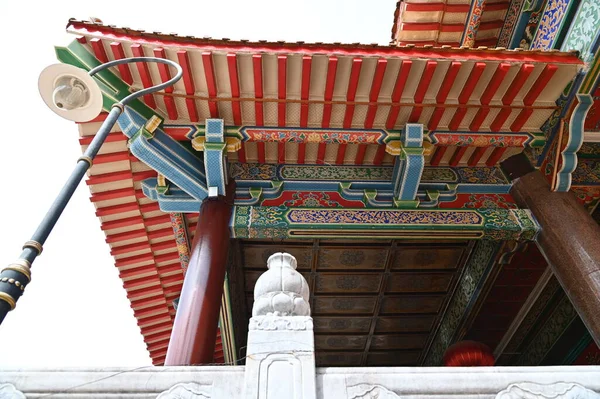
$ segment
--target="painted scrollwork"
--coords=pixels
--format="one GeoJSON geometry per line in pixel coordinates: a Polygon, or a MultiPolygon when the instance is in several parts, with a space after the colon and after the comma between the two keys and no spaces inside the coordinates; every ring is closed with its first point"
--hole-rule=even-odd
{"type": "Polygon", "coordinates": [[[349,386],[347,391],[349,399],[400,399],[399,395],[380,385],[359,384],[354,386],[349,386]]]}
{"type": "Polygon", "coordinates": [[[540,398],[549,399],[600,399],[600,394],[586,388],[578,384],[561,382],[552,384],[543,385],[530,382],[522,382],[524,383],[512,384],[506,389],[497,394],[496,399],[536,399],[540,398]]]}
{"type": "Polygon", "coordinates": [[[26,397],[23,393],[19,391],[11,384],[0,384],[0,399],[26,399],[26,397]]]}
{"type": "Polygon", "coordinates": [[[188,383],[180,383],[175,385],[168,390],[163,392],[158,395],[157,399],[211,399],[211,386],[203,385],[196,383],[190,382],[188,383]]]}

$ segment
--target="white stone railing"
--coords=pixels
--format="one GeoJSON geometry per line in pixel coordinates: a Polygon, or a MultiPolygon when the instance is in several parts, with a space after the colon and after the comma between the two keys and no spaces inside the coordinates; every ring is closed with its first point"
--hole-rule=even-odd
{"type": "Polygon", "coordinates": [[[600,372],[600,366],[559,366],[555,367],[435,367],[373,368],[317,368],[318,398],[328,399],[333,398],[346,398],[351,399],[374,398],[382,399],[409,398],[475,398],[522,399],[539,398],[584,399],[591,398],[600,399],[600,372]]]}
{"type": "Polygon", "coordinates": [[[90,399],[110,398],[129,399],[215,399],[248,398],[262,399],[305,398],[302,393],[298,396],[281,394],[280,388],[310,385],[316,386],[316,397],[320,399],[361,399],[366,398],[389,399],[436,399],[446,398],[461,399],[482,398],[515,399],[520,398],[585,399],[600,399],[600,366],[520,367],[444,368],[317,368],[315,379],[295,379],[293,375],[287,376],[285,370],[271,377],[269,369],[266,373],[255,373],[254,378],[267,384],[264,390],[250,394],[245,389],[248,377],[243,366],[213,366],[209,367],[150,367],[146,369],[58,370],[0,370],[0,399],[35,399],[39,398],[90,399]]]}
{"type": "Polygon", "coordinates": [[[59,399],[106,399],[110,398],[129,399],[142,399],[227,398],[239,398],[243,389],[244,366],[168,367],[149,367],[140,369],[113,368],[107,369],[22,370],[0,370],[0,399],[35,399],[40,398],[59,399]],[[14,391],[22,391],[21,396],[14,391]]]}
{"type": "Polygon", "coordinates": [[[0,399],[29,399],[40,398],[91,399],[109,398],[120,399],[229,399],[234,398],[257,399],[346,399],[469,398],[525,399],[537,398],[556,399],[600,399],[600,366],[560,367],[384,368],[315,368],[313,324],[308,303],[309,292],[307,283],[297,271],[295,258],[288,254],[278,253],[269,258],[267,271],[257,281],[254,295],[255,303],[249,329],[246,366],[176,367],[150,367],[137,369],[67,370],[0,370],[0,399]]]}

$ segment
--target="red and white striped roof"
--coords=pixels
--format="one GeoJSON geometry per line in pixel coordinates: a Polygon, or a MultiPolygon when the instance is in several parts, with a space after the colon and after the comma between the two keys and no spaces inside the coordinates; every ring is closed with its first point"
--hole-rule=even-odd
{"type": "MultiPolygon", "coordinates": [[[[184,275],[169,215],[159,210],[158,204],[146,197],[141,190],[141,181],[150,177],[157,177],[155,172],[128,152],[126,136],[115,126],[100,151],[88,173],[87,184],[91,192],[90,199],[96,208],[96,215],[99,219],[109,245],[133,311],[154,365],[161,365],[164,361],[175,315],[173,301],[180,296],[184,275]]],[[[84,152],[102,123],[104,115],[95,121],[79,124],[80,143],[84,152]]],[[[214,361],[222,362],[224,356],[219,331],[214,361]]],[[[193,237],[197,217],[190,220],[190,236],[193,237]]]]}
{"type": "MultiPolygon", "coordinates": [[[[226,125],[311,127],[318,128],[371,128],[400,129],[408,122],[424,123],[429,130],[490,131],[537,131],[552,112],[559,94],[582,66],[577,57],[569,53],[446,48],[418,48],[385,46],[233,42],[228,40],[182,38],[178,36],[146,33],[71,20],[68,27],[101,61],[137,55],[152,55],[163,56],[180,63],[185,71],[184,77],[170,92],[147,96],[144,100],[172,123],[203,122],[205,118],[223,118],[226,125]]],[[[167,70],[159,66],[141,64],[136,66],[126,65],[114,70],[136,90],[170,78],[167,70]]]]}
{"type": "MultiPolygon", "coordinates": [[[[468,18],[471,7],[471,0],[400,0],[397,5],[392,32],[392,42],[398,45],[414,44],[419,45],[440,45],[460,46],[462,36],[469,22],[468,18]]],[[[495,47],[510,3],[510,0],[485,0],[475,40],[475,46],[484,46],[495,47]]]]}

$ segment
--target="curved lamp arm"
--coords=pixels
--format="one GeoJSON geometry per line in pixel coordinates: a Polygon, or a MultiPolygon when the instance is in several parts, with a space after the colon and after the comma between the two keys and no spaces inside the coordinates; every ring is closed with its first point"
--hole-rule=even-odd
{"type": "Polygon", "coordinates": [[[168,81],[133,93],[113,105],[107,117],[82,156],[78,160],[72,173],[29,241],[23,245],[23,251],[18,260],[3,269],[0,273],[0,325],[8,312],[14,308],[25,287],[31,280],[31,266],[33,262],[41,253],[45,242],[87,170],[91,167],[94,159],[118,118],[128,103],[144,95],[153,93],[173,85],[182,77],[183,71],[180,65],[170,60],[152,57],[133,57],[104,63],[88,72],[90,76],[113,66],[138,62],[153,62],[165,64],[174,67],[177,71],[176,75],[168,81]]]}
{"type": "Polygon", "coordinates": [[[119,102],[121,105],[125,105],[135,99],[147,94],[150,94],[171,86],[181,79],[183,71],[180,65],[173,61],[167,59],[152,57],[133,57],[131,58],[127,58],[111,61],[103,64],[89,71],[89,75],[92,76],[104,70],[114,66],[138,62],[154,62],[168,65],[174,67],[177,71],[176,75],[169,80],[160,84],[147,88],[143,89],[131,94],[123,99],[119,102]]]}

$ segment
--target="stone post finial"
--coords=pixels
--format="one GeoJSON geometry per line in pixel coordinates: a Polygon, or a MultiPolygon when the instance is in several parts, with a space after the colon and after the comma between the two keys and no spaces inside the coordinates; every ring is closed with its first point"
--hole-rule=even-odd
{"type": "Polygon", "coordinates": [[[291,254],[279,252],[270,256],[267,262],[267,266],[269,270],[262,274],[257,281],[254,290],[254,302],[252,316],[310,316],[309,295],[309,288],[307,283],[303,276],[295,270],[297,266],[296,260],[291,254]]]}
{"type": "Polygon", "coordinates": [[[313,322],[310,316],[309,295],[309,286],[303,276],[296,270],[297,264],[296,259],[291,254],[279,252],[270,256],[267,262],[268,270],[259,277],[254,288],[254,303],[249,328],[245,374],[245,399],[266,398],[283,398],[316,399],[316,379],[313,330],[313,322]],[[284,381],[293,376],[293,383],[271,383],[271,381],[284,381]]]}

